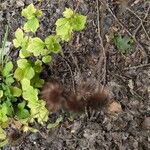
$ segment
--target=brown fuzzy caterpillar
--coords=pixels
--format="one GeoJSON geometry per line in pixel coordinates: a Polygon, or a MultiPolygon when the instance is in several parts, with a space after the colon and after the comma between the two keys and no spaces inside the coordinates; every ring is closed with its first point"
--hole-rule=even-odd
{"type": "Polygon", "coordinates": [[[107,106],[109,98],[107,92],[104,90],[100,91],[95,91],[92,89],[90,89],[89,85],[86,86],[86,83],[84,83],[84,86],[81,86],[79,91],[81,91],[75,94],[72,92],[70,93],[65,91],[62,85],[56,81],[50,81],[52,82],[47,82],[43,87],[42,91],[41,92],[41,98],[46,101],[47,106],[50,112],[55,112],[61,109],[62,108],[66,110],[78,113],[83,112],[85,109],[85,107],[90,108],[94,110],[105,107],[107,106]]]}

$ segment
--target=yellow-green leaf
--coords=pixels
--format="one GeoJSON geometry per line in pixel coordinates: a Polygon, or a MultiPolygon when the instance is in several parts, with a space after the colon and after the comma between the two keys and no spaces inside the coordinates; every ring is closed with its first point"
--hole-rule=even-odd
{"type": "Polygon", "coordinates": [[[51,62],[52,58],[50,55],[46,55],[48,56],[44,56],[42,59],[42,60],[44,63],[48,63],[51,62]]]}
{"type": "Polygon", "coordinates": [[[64,10],[63,15],[65,18],[71,18],[72,17],[74,13],[73,10],[69,8],[65,8],[65,12],[64,10]]]}
{"type": "Polygon", "coordinates": [[[31,32],[30,31],[34,33],[36,32],[39,27],[39,20],[35,17],[33,17],[33,18],[27,21],[24,26],[24,30],[27,32],[31,32]]]}
{"type": "Polygon", "coordinates": [[[12,90],[11,88],[13,96],[17,97],[21,96],[22,92],[22,90],[17,87],[12,87],[12,90]]]}
{"type": "Polygon", "coordinates": [[[36,9],[33,4],[31,4],[24,9],[22,11],[21,15],[26,18],[28,19],[32,19],[33,18],[35,13],[36,13],[36,9]]]}

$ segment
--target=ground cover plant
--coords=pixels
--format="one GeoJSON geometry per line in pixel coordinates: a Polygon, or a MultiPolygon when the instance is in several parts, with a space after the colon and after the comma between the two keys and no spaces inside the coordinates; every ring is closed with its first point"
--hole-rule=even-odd
{"type": "MultiPolygon", "coordinates": [[[[6,140],[6,134],[3,129],[9,126],[10,119],[15,119],[22,124],[21,130],[25,131],[32,130],[28,125],[29,123],[33,123],[37,120],[38,123],[42,124],[48,120],[48,111],[45,106],[45,102],[39,98],[39,90],[42,86],[44,84],[44,80],[39,76],[42,71],[42,67],[43,63],[50,63],[53,57],[53,54],[58,54],[61,50],[61,46],[60,42],[68,42],[72,37],[73,31],[80,31],[84,29],[86,21],[86,16],[84,16],[75,12],[70,8],[66,8],[63,13],[63,17],[56,21],[56,34],[50,35],[43,40],[35,36],[35,32],[39,29],[40,25],[39,17],[42,17],[42,11],[38,9],[32,4],[31,4],[24,9],[23,8],[21,15],[25,17],[26,21],[23,27],[17,29],[15,33],[15,38],[13,41],[15,48],[18,48],[19,54],[17,61],[17,68],[13,68],[13,63],[10,61],[4,61],[5,57],[4,52],[8,31],[7,31],[5,35],[1,52],[1,79],[0,96],[1,100],[0,109],[0,130],[1,140],[6,140]]],[[[4,142],[2,141],[2,147],[4,142]]]]}

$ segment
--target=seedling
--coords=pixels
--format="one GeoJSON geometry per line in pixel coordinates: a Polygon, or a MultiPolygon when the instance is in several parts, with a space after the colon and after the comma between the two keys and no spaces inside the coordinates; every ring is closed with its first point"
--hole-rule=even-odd
{"type": "Polygon", "coordinates": [[[125,53],[127,53],[131,51],[131,47],[133,43],[133,40],[129,37],[125,37],[127,36],[123,37],[120,35],[114,38],[114,42],[117,48],[120,52],[124,54],[125,53]]]}

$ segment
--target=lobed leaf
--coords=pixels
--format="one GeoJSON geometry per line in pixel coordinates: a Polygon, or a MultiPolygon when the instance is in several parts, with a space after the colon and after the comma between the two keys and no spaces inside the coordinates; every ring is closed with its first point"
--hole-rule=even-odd
{"type": "Polygon", "coordinates": [[[33,53],[35,55],[33,56],[38,56],[43,52],[45,45],[45,44],[41,39],[36,37],[37,38],[32,38],[31,41],[30,41],[27,49],[28,51],[33,53]]]}
{"type": "Polygon", "coordinates": [[[20,47],[22,44],[24,37],[23,38],[24,35],[22,29],[18,28],[15,33],[15,38],[17,38],[13,40],[13,43],[16,48],[20,47]]]}
{"type": "Polygon", "coordinates": [[[22,93],[22,90],[17,87],[12,87],[11,89],[13,96],[18,97],[20,97],[22,93]]]}
{"type": "Polygon", "coordinates": [[[53,35],[48,36],[45,40],[45,42],[47,49],[55,53],[58,53],[61,49],[61,47],[58,41],[58,37],[53,35]]]}
{"type": "Polygon", "coordinates": [[[42,61],[41,60],[37,60],[34,64],[34,68],[33,66],[35,72],[38,73],[40,73],[42,70],[42,61]]]}
{"type": "Polygon", "coordinates": [[[18,61],[17,59],[17,64],[19,68],[23,69],[28,67],[29,66],[30,66],[27,60],[28,59],[19,59],[18,61]]]}
{"type": "Polygon", "coordinates": [[[87,17],[79,14],[78,14],[74,15],[75,16],[71,19],[71,23],[74,31],[80,31],[84,29],[85,27],[87,17]]]}
{"type": "Polygon", "coordinates": [[[24,24],[24,28],[25,32],[30,32],[30,31],[34,33],[36,32],[39,27],[39,20],[35,17],[33,17],[33,18],[29,20],[24,24]]]}
{"type": "Polygon", "coordinates": [[[21,58],[25,58],[30,56],[30,52],[24,49],[21,49],[19,53],[19,57],[21,58]]]}
{"type": "Polygon", "coordinates": [[[27,19],[32,19],[34,16],[36,12],[36,9],[33,4],[30,4],[28,7],[22,10],[21,15],[27,19]]]}
{"type": "Polygon", "coordinates": [[[15,70],[14,75],[15,78],[19,81],[25,78],[29,79],[30,80],[34,77],[35,73],[33,68],[29,66],[24,69],[19,68],[19,67],[15,70]]]}
{"type": "Polygon", "coordinates": [[[6,63],[3,70],[2,71],[2,75],[5,77],[9,76],[12,71],[13,67],[13,65],[11,61],[10,61],[6,63]]]}
{"type": "Polygon", "coordinates": [[[29,89],[30,87],[30,80],[26,78],[25,78],[21,80],[22,90],[24,91],[29,89]]]}
{"type": "Polygon", "coordinates": [[[9,86],[13,84],[12,83],[16,82],[15,81],[13,77],[12,76],[8,76],[5,80],[5,84],[9,86]]]}
{"type": "Polygon", "coordinates": [[[45,64],[46,63],[50,63],[52,59],[53,58],[49,55],[45,56],[42,58],[42,60],[45,64]]]}
{"type": "Polygon", "coordinates": [[[73,28],[72,27],[70,24],[69,20],[66,18],[61,18],[57,20],[56,23],[56,33],[59,37],[60,36],[61,39],[65,41],[69,41],[70,40],[73,28]]]}
{"type": "Polygon", "coordinates": [[[74,14],[73,10],[69,8],[65,8],[65,12],[64,10],[63,15],[65,18],[71,18],[74,14]]]}
{"type": "Polygon", "coordinates": [[[132,48],[131,47],[131,43],[133,42],[131,38],[127,37],[123,37],[119,35],[119,36],[114,39],[115,43],[115,46],[116,44],[118,51],[119,49],[122,53],[126,53],[128,49],[132,48]]]}

